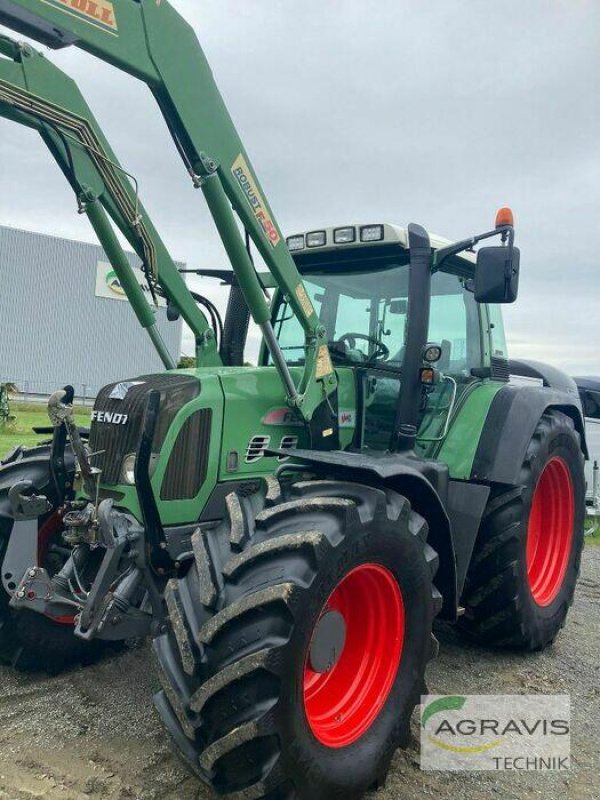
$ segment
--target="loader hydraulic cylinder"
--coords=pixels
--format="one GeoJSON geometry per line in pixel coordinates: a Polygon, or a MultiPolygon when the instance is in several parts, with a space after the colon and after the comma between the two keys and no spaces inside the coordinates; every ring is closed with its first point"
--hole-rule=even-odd
{"type": "Polygon", "coordinates": [[[176,369],[176,363],[163,340],[157,326],[156,318],[144,295],[144,293],[107,217],[106,213],[93,193],[88,192],[82,199],[85,211],[116,273],[120,283],[142,327],[146,329],[166,369],[176,369]]]}

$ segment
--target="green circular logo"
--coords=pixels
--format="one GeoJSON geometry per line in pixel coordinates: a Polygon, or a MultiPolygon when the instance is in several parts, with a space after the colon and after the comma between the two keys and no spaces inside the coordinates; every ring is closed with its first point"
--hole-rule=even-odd
{"type": "Polygon", "coordinates": [[[107,273],[105,280],[108,287],[113,293],[119,296],[125,296],[125,292],[122,287],[118,277],[115,271],[113,269],[107,273]]]}

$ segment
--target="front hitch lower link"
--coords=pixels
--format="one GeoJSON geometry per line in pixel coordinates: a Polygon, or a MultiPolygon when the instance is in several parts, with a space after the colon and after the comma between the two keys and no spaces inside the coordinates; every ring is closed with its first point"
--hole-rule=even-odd
{"type": "Polygon", "coordinates": [[[97,516],[98,536],[96,545],[82,544],[76,547],[62,569],[52,579],[42,567],[32,567],[26,572],[10,602],[14,608],[27,609],[52,617],[75,617],[75,635],[87,640],[95,638],[113,640],[147,636],[151,629],[152,615],[135,607],[133,603],[142,583],[143,571],[135,564],[135,551],[131,552],[131,563],[122,567],[126,549],[140,538],[142,530],[134,521],[113,510],[113,501],[107,498],[99,505],[97,516]],[[102,546],[105,552],[90,590],[85,592],[79,579],[90,553],[102,546]]]}

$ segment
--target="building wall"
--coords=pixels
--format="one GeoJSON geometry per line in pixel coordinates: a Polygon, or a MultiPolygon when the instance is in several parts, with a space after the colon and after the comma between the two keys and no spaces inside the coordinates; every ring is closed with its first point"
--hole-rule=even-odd
{"type": "MultiPolygon", "coordinates": [[[[22,392],[46,394],[68,383],[74,385],[79,396],[85,384],[87,396],[94,396],[103,385],[117,380],[162,370],[163,366],[148,337],[139,324],[129,303],[96,295],[98,263],[109,261],[100,246],[0,226],[0,381],[14,381],[22,392]]],[[[157,310],[158,327],[171,353],[178,359],[181,343],[181,322],[167,322],[165,307],[157,310]]],[[[139,266],[139,258],[128,253],[131,266],[139,266]]]]}

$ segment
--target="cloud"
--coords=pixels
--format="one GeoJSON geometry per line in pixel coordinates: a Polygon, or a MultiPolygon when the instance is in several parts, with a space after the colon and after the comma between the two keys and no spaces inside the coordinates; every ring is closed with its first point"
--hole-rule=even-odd
{"type": "MultiPolygon", "coordinates": [[[[181,0],[172,3],[193,25],[283,230],[289,232],[351,221],[418,222],[443,235],[458,238],[490,227],[496,207],[510,203],[516,211],[518,242],[522,250],[522,290],[518,303],[506,312],[508,340],[514,355],[544,358],[570,371],[600,372],[600,277],[595,254],[597,222],[600,216],[600,107],[598,101],[600,6],[592,2],[508,1],[495,5],[464,0],[431,0],[427,3],[391,2],[256,0],[240,4],[239,0],[181,0]]],[[[192,187],[150,93],[133,79],[71,47],[48,56],[77,80],[119,157],[140,182],[142,199],[174,256],[191,266],[222,267],[228,262],[200,193],[192,187]]],[[[77,216],[70,191],[35,135],[2,121],[0,144],[0,213],[3,223],[93,240],[85,220],[77,216]]],[[[216,290],[221,306],[226,295],[216,290]]]]}

